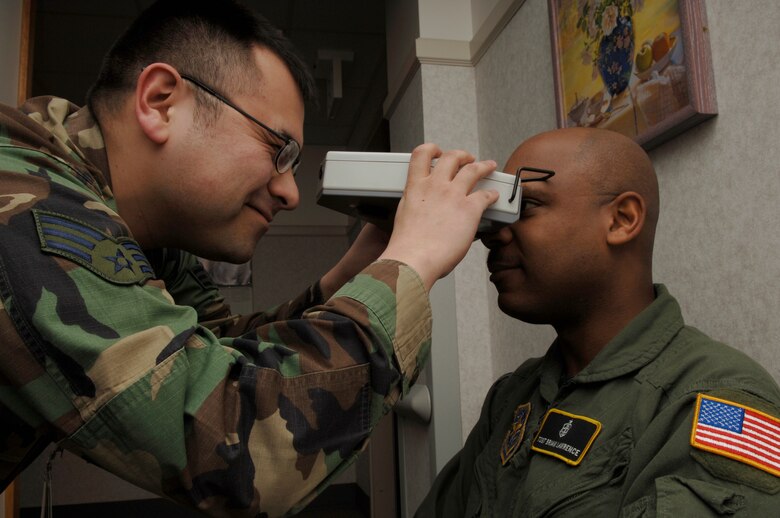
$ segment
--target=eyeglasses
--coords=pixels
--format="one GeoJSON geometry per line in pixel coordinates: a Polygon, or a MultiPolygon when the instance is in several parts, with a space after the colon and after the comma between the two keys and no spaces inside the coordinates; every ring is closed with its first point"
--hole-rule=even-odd
{"type": "Polygon", "coordinates": [[[300,145],[292,138],[276,131],[258,120],[212,88],[191,76],[184,74],[179,74],[183,79],[187,80],[232,108],[282,141],[284,145],[279,147],[274,159],[274,163],[277,173],[282,174],[292,169],[293,176],[300,162],[300,145]]]}

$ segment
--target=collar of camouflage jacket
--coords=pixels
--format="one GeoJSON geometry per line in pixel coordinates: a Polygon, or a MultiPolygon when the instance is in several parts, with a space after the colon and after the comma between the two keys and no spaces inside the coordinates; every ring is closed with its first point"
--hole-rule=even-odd
{"type": "MultiPolygon", "coordinates": [[[[106,196],[113,197],[110,191],[110,180],[107,154],[102,132],[95,118],[86,106],[81,108],[64,99],[50,96],[30,98],[18,109],[19,117],[27,116],[48,132],[48,142],[47,151],[88,170],[106,196]]],[[[4,109],[4,115],[9,113],[4,109]]],[[[41,132],[36,132],[41,136],[41,132]]]]}

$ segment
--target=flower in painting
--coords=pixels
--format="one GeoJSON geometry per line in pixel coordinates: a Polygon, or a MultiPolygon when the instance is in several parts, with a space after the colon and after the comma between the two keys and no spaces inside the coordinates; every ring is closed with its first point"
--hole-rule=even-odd
{"type": "MultiPolygon", "coordinates": [[[[588,62],[583,53],[582,60],[584,65],[598,62],[600,53],[600,43],[605,36],[611,36],[618,25],[618,20],[622,17],[629,18],[644,7],[644,0],[575,0],[567,0],[572,8],[576,5],[578,15],[576,28],[587,36],[584,45],[584,52],[589,53],[592,58],[588,62]]],[[[605,53],[614,52],[616,47],[620,49],[630,48],[631,44],[630,31],[628,27],[623,27],[623,38],[618,40],[610,49],[603,49],[605,53]]]]}
{"type": "Polygon", "coordinates": [[[592,0],[577,0],[577,10],[580,14],[584,12],[585,7],[589,5],[589,3],[592,11],[592,0]]]}
{"type": "Polygon", "coordinates": [[[610,5],[605,8],[602,17],[602,29],[605,35],[609,36],[617,25],[617,21],[619,14],[618,8],[614,5],[610,5]]]}
{"type": "Polygon", "coordinates": [[[599,32],[599,28],[596,19],[596,15],[595,11],[591,11],[588,20],[588,34],[590,38],[595,40],[597,37],[599,32]]]}
{"type": "Polygon", "coordinates": [[[618,49],[626,48],[627,49],[631,46],[631,39],[630,34],[626,34],[627,31],[624,31],[624,34],[617,37],[616,40],[616,45],[618,49]]]}
{"type": "Polygon", "coordinates": [[[593,63],[593,58],[591,53],[589,49],[585,48],[582,53],[581,56],[582,60],[582,64],[587,66],[593,63]]]}

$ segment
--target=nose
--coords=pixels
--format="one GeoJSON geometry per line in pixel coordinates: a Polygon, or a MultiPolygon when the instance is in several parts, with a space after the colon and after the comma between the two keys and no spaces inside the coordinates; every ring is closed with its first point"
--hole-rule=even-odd
{"type": "Polygon", "coordinates": [[[269,193],[279,202],[279,210],[294,210],[299,204],[300,196],[295,178],[291,170],[281,174],[273,172],[274,176],[268,184],[269,193]]]}
{"type": "Polygon", "coordinates": [[[483,234],[481,238],[482,243],[489,249],[495,248],[509,244],[512,240],[512,234],[509,226],[504,226],[495,231],[483,234]]]}

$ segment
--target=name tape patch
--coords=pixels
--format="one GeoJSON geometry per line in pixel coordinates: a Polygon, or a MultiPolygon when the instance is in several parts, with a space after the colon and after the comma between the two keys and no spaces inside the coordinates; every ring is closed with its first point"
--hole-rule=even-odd
{"type": "Polygon", "coordinates": [[[545,416],[539,431],[533,441],[531,449],[540,453],[552,456],[574,466],[580,464],[601,429],[601,423],[588,417],[571,414],[557,409],[550,409],[545,416]]]}
{"type": "Polygon", "coordinates": [[[738,403],[705,395],[698,394],[691,437],[691,445],[696,448],[739,461],[780,477],[780,420],[765,413],[738,403]]]}

